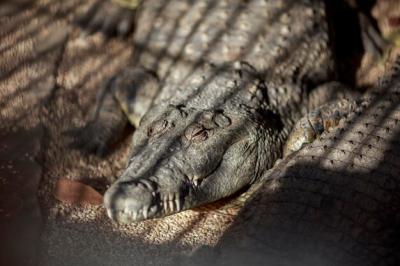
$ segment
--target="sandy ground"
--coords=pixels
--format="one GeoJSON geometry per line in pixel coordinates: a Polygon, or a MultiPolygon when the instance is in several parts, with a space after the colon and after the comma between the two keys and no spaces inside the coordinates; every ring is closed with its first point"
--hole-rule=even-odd
{"type": "MultiPolygon", "coordinates": [[[[72,18],[87,7],[88,1],[59,1],[43,0],[32,2],[19,0],[0,4],[0,148],[0,180],[1,184],[0,219],[1,232],[9,232],[2,243],[10,248],[1,253],[0,265],[22,264],[57,265],[173,265],[178,255],[186,254],[201,245],[214,245],[232,223],[235,217],[217,211],[188,211],[159,220],[148,221],[126,226],[113,223],[107,218],[102,207],[68,205],[57,201],[52,194],[56,181],[61,178],[84,181],[104,192],[108,184],[108,177],[117,175],[124,166],[127,156],[130,132],[110,156],[102,160],[93,156],[86,156],[68,147],[69,139],[63,132],[85,124],[97,90],[102,81],[126,65],[132,51],[128,40],[105,40],[98,34],[87,37],[80,37],[80,29],[71,22],[72,18]]],[[[376,79],[372,79],[365,81],[373,83],[376,79]]]]}
{"type": "MultiPolygon", "coordinates": [[[[104,40],[100,34],[87,37],[80,37],[80,30],[69,21],[75,14],[85,9],[86,1],[38,1],[33,3],[12,1],[1,6],[0,52],[2,59],[0,63],[0,106],[1,130],[7,135],[0,140],[7,144],[12,138],[17,142],[24,142],[26,138],[40,143],[40,151],[35,154],[34,166],[39,168],[39,173],[35,177],[41,177],[38,193],[42,218],[40,241],[30,241],[32,249],[28,255],[37,251],[36,262],[40,265],[157,265],[172,264],[175,256],[187,252],[200,245],[214,245],[232,221],[234,217],[214,212],[189,211],[160,220],[143,222],[127,226],[123,226],[110,222],[102,207],[68,205],[57,201],[52,194],[56,182],[60,177],[84,181],[103,191],[108,183],[107,177],[116,176],[123,167],[127,156],[130,132],[127,137],[110,156],[103,160],[82,154],[68,147],[69,139],[63,132],[85,124],[100,83],[125,65],[131,53],[131,49],[128,40],[104,40]],[[42,131],[41,135],[29,133],[38,126],[42,131]],[[15,132],[28,132],[26,137],[17,136],[15,132]]],[[[18,184],[23,184],[27,179],[32,178],[33,172],[28,172],[18,184]]],[[[22,145],[20,153],[31,152],[22,145]]],[[[34,189],[28,197],[36,199],[34,189]]],[[[14,205],[8,204],[6,209],[15,209],[14,205]]],[[[21,242],[22,235],[13,242],[21,242]]],[[[10,224],[12,219],[8,219],[5,223],[10,224]]],[[[25,253],[17,248],[16,252],[25,253]]]]}

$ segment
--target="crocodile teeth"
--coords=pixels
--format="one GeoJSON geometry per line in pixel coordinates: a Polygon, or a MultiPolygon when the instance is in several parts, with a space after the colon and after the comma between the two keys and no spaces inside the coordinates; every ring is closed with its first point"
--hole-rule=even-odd
{"type": "Polygon", "coordinates": [[[180,199],[178,196],[175,200],[175,203],[177,210],[175,210],[179,212],[181,210],[181,206],[180,199]]]}
{"type": "Polygon", "coordinates": [[[179,193],[175,193],[174,196],[174,202],[176,207],[176,211],[179,212],[181,209],[180,195],[179,193]]]}
{"type": "Polygon", "coordinates": [[[143,217],[144,219],[148,219],[148,214],[149,210],[146,206],[143,210],[143,217]]]}
{"type": "Polygon", "coordinates": [[[166,214],[168,211],[168,206],[169,208],[168,201],[168,196],[165,196],[163,200],[163,204],[165,212],[166,214]]]}
{"type": "Polygon", "coordinates": [[[173,212],[174,212],[175,206],[174,207],[174,202],[175,201],[171,200],[167,203],[169,203],[170,211],[173,212]]]}
{"type": "Polygon", "coordinates": [[[141,183],[145,185],[149,190],[154,191],[153,185],[152,185],[151,181],[144,179],[145,180],[141,180],[141,183]]]}
{"type": "Polygon", "coordinates": [[[149,213],[151,214],[149,215],[154,215],[157,211],[157,206],[153,206],[152,208],[151,206],[149,213]]]}
{"type": "Polygon", "coordinates": [[[165,210],[166,213],[170,213],[171,211],[170,207],[170,203],[168,199],[167,201],[164,202],[164,206],[165,210]]]}
{"type": "Polygon", "coordinates": [[[147,189],[146,185],[144,183],[140,182],[139,183],[138,181],[137,186],[144,189],[147,189]]]}
{"type": "Polygon", "coordinates": [[[107,210],[107,214],[110,218],[114,220],[114,214],[112,210],[108,209],[107,210]]]}
{"type": "Polygon", "coordinates": [[[138,215],[137,212],[133,212],[132,216],[133,220],[136,220],[138,215]]]}
{"type": "Polygon", "coordinates": [[[194,176],[192,180],[192,181],[195,186],[199,186],[201,181],[201,178],[197,176],[194,176]]]}

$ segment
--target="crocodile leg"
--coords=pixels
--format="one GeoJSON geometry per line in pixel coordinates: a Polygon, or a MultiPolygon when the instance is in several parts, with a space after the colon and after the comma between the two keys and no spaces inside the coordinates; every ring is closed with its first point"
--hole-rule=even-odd
{"type": "Polygon", "coordinates": [[[128,67],[115,78],[111,89],[115,99],[131,124],[136,128],[138,127],[141,119],[152,105],[154,99],[159,91],[159,81],[157,75],[152,71],[139,67],[128,67]]]}
{"type": "Polygon", "coordinates": [[[140,68],[132,67],[128,67],[123,71],[106,82],[97,97],[95,110],[89,123],[82,128],[75,129],[69,132],[75,139],[72,144],[72,146],[88,153],[92,153],[102,157],[106,155],[111,144],[115,142],[121,135],[128,122],[130,122],[133,126],[138,127],[141,118],[149,108],[153,99],[158,91],[158,80],[150,71],[140,68]]]}
{"type": "Polygon", "coordinates": [[[74,138],[71,144],[71,147],[82,151],[89,154],[94,154],[98,156],[103,157],[107,154],[108,148],[110,144],[116,141],[118,136],[120,136],[127,123],[127,119],[114,97],[110,89],[112,80],[110,80],[105,83],[103,88],[99,92],[97,97],[95,110],[91,115],[90,122],[83,127],[79,128],[75,128],[66,132],[66,134],[74,138]]]}
{"type": "Polygon", "coordinates": [[[88,34],[98,31],[109,37],[115,36],[119,36],[123,37],[132,31],[133,27],[135,14],[135,10],[131,8],[106,0],[98,0],[85,12],[79,16],[76,20],[77,23],[85,29],[88,34]]]}
{"type": "Polygon", "coordinates": [[[324,132],[329,130],[333,127],[337,126],[342,119],[346,118],[349,113],[354,112],[356,108],[356,104],[354,100],[350,100],[345,98],[329,103],[323,105],[311,111],[297,122],[288,139],[285,145],[283,154],[285,156],[302,148],[303,145],[311,143],[324,132]]]}

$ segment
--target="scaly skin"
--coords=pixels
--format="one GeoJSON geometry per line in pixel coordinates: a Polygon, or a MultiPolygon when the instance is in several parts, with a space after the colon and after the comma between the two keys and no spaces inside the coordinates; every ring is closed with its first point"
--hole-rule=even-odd
{"type": "Polygon", "coordinates": [[[291,155],[278,164],[264,177],[265,181],[248,201],[236,219],[234,224],[225,234],[216,247],[200,249],[196,254],[180,265],[307,265],[311,266],[328,265],[361,265],[400,265],[400,242],[399,238],[400,210],[399,186],[400,182],[399,168],[400,100],[400,74],[392,78],[374,91],[357,100],[357,107],[335,128],[328,132],[323,133],[321,137],[300,151],[291,155]]]}
{"type": "MultiPolygon", "coordinates": [[[[282,146],[294,123],[308,111],[310,93],[319,85],[329,81],[333,76],[334,68],[326,19],[324,1],[311,0],[271,1],[181,1],[175,0],[169,1],[149,0],[143,2],[137,11],[138,21],[134,39],[135,55],[132,64],[126,71],[136,71],[141,74],[127,85],[120,86],[122,73],[111,82],[110,91],[134,124],[141,113],[145,113],[133,137],[132,150],[126,170],[105,194],[105,206],[111,218],[121,222],[131,222],[168,215],[226,197],[256,182],[265,171],[270,168],[281,155],[282,146]],[[157,93],[148,93],[155,97],[140,110],[134,110],[132,103],[139,102],[149,85],[157,93]],[[145,83],[139,78],[145,75],[150,76],[145,83]],[[122,91],[135,89],[134,95],[122,91]]],[[[94,126],[85,131],[91,149],[106,139],[110,139],[115,132],[111,130],[102,131],[94,126]]],[[[110,109],[101,109],[101,103],[93,124],[107,125],[107,117],[112,117],[112,124],[122,125],[126,119],[119,116],[110,109]]],[[[106,96],[108,102],[114,97],[106,96]]]]}
{"type": "Polygon", "coordinates": [[[86,33],[93,33],[97,31],[102,32],[105,36],[110,37],[118,36],[123,37],[127,36],[132,30],[134,26],[135,8],[139,1],[131,0],[126,1],[122,0],[109,1],[107,0],[95,0],[89,8],[82,14],[76,18],[76,22],[85,28],[86,33]]]}

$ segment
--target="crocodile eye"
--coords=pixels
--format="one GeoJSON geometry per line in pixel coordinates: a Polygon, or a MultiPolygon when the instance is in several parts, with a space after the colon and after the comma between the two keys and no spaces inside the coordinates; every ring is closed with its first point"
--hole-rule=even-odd
{"type": "Polygon", "coordinates": [[[168,128],[173,127],[173,123],[171,123],[166,120],[160,120],[150,125],[147,132],[148,137],[150,137],[164,133],[168,128]]]}
{"type": "Polygon", "coordinates": [[[203,126],[199,124],[197,124],[190,126],[185,132],[185,137],[189,140],[193,142],[201,142],[206,140],[209,136],[209,130],[208,130],[203,126]]]}

